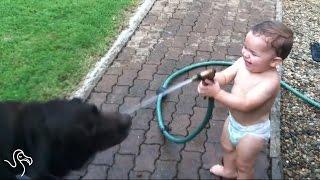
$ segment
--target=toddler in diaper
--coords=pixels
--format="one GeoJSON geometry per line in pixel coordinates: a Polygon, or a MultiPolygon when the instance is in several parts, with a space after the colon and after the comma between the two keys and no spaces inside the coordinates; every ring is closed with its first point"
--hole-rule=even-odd
{"type": "Polygon", "coordinates": [[[242,56],[229,67],[219,72],[217,72],[213,81],[206,79],[204,83],[200,82],[198,86],[199,95],[212,97],[217,101],[225,105],[229,108],[230,114],[225,121],[221,137],[221,141],[223,152],[223,159],[224,165],[215,165],[210,168],[210,173],[227,178],[250,179],[254,178],[254,166],[258,153],[264,148],[270,137],[270,128],[269,113],[277,95],[280,89],[280,78],[276,68],[287,57],[291,50],[293,42],[293,33],[290,29],[280,22],[274,21],[265,21],[252,27],[245,37],[242,49],[242,56]],[[233,82],[231,92],[227,92],[219,87],[233,82]]]}

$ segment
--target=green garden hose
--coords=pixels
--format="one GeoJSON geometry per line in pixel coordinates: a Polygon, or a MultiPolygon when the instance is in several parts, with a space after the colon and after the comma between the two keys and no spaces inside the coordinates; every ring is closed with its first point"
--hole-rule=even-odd
{"type": "MultiPolygon", "coordinates": [[[[168,128],[165,126],[164,121],[162,117],[162,100],[164,96],[160,93],[157,98],[156,110],[157,114],[157,118],[159,125],[159,127],[163,135],[170,141],[177,143],[185,143],[191,140],[204,128],[211,118],[213,109],[214,107],[214,102],[212,98],[208,98],[208,105],[206,114],[201,124],[192,131],[189,135],[184,137],[184,136],[173,135],[168,132],[168,128]]],[[[229,66],[233,64],[233,62],[229,61],[215,60],[211,60],[213,61],[207,61],[193,64],[185,67],[175,72],[168,77],[165,81],[161,87],[161,89],[167,89],[171,81],[175,79],[177,77],[193,69],[205,66],[229,66]]],[[[319,109],[320,109],[320,103],[304,95],[286,83],[282,81],[281,82],[281,87],[282,87],[288,90],[300,98],[305,102],[319,109]]]]}

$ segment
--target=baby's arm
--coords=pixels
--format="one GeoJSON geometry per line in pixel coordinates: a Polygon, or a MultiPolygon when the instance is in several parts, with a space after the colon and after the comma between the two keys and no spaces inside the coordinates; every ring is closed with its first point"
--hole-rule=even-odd
{"type": "Polygon", "coordinates": [[[235,64],[233,64],[227,68],[222,71],[216,73],[215,76],[214,81],[216,81],[220,83],[218,84],[222,86],[227,84],[232,81],[235,77],[239,66],[240,58],[238,60],[233,63],[235,64]]]}
{"type": "Polygon", "coordinates": [[[263,106],[266,101],[275,96],[279,88],[279,83],[275,81],[273,82],[263,81],[253,88],[243,96],[240,96],[232,94],[221,89],[218,93],[214,95],[214,98],[227,106],[233,109],[244,112],[248,112],[253,110],[259,107],[263,106]]]}

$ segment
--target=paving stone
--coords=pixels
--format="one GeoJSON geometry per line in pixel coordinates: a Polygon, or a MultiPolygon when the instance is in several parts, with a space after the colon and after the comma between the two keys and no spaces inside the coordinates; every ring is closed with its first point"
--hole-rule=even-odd
{"type": "Polygon", "coordinates": [[[189,55],[194,57],[195,55],[196,57],[196,52],[198,49],[198,44],[188,44],[188,46],[187,44],[183,50],[182,55],[189,55]]]}
{"type": "Polygon", "coordinates": [[[202,33],[206,31],[206,24],[201,22],[197,22],[195,26],[193,26],[193,31],[202,33]]]}
{"type": "Polygon", "coordinates": [[[201,158],[202,160],[202,168],[208,170],[214,165],[217,164],[221,164],[222,155],[223,151],[222,152],[221,144],[219,143],[206,143],[204,144],[205,148],[205,153],[203,153],[201,158]]]}
{"type": "Polygon", "coordinates": [[[218,102],[215,102],[215,106],[213,110],[213,112],[212,119],[215,120],[220,121],[218,120],[222,121],[225,121],[226,117],[227,118],[229,111],[226,107],[226,106],[223,105],[218,102]]]}
{"type": "Polygon", "coordinates": [[[150,121],[153,119],[153,110],[151,109],[140,109],[139,111],[138,109],[136,116],[134,116],[132,120],[132,124],[131,129],[137,129],[148,130],[149,128],[150,121]]]}
{"type": "Polygon", "coordinates": [[[116,67],[111,65],[108,69],[107,69],[105,74],[108,75],[117,75],[118,76],[122,74],[122,68],[120,67],[116,67]]]}
{"type": "Polygon", "coordinates": [[[142,66],[145,62],[146,64],[147,56],[143,55],[133,55],[133,57],[131,61],[133,63],[137,63],[137,65],[135,65],[140,67],[137,69],[141,69],[140,70],[144,68],[142,66]]]}
{"type": "Polygon", "coordinates": [[[119,104],[107,103],[103,103],[102,106],[101,110],[103,111],[101,112],[118,112],[119,104]]]}
{"type": "Polygon", "coordinates": [[[207,42],[203,42],[199,44],[199,51],[209,52],[213,52],[213,48],[211,43],[207,42]]]}
{"type": "Polygon", "coordinates": [[[178,173],[177,178],[180,179],[199,179],[198,169],[201,167],[201,153],[197,152],[190,152],[182,151],[181,153],[182,159],[180,163],[178,165],[178,173]]]}
{"type": "Polygon", "coordinates": [[[129,86],[123,86],[115,85],[113,88],[112,93],[117,94],[128,94],[129,90],[128,92],[129,86]]]}
{"type": "Polygon", "coordinates": [[[132,55],[135,54],[135,49],[127,47],[124,47],[119,54],[116,59],[122,61],[130,61],[128,60],[132,59],[132,55]]]}
{"type": "Polygon", "coordinates": [[[268,171],[267,173],[270,163],[269,165],[270,161],[267,156],[264,152],[260,152],[258,156],[257,160],[255,164],[255,175],[254,175],[256,179],[270,179],[270,177],[268,175],[268,171]]]}
{"type": "MultiPolygon", "coordinates": [[[[171,47],[165,55],[166,59],[170,60],[168,59],[178,60],[180,55],[182,54],[182,48],[174,47],[172,47],[172,49],[171,47]]],[[[175,42],[174,40],[173,45],[175,42]]]]}
{"type": "Polygon", "coordinates": [[[208,123],[210,123],[210,127],[207,131],[207,136],[208,138],[207,142],[213,143],[217,143],[221,141],[220,140],[223,128],[224,122],[225,121],[216,121],[212,120],[208,123]]]}
{"type": "Polygon", "coordinates": [[[169,36],[170,37],[162,37],[164,38],[160,40],[162,40],[163,44],[168,50],[167,49],[166,54],[169,50],[170,49],[172,48],[172,45],[174,41],[174,38],[169,36]]]}
{"type": "Polygon", "coordinates": [[[157,160],[156,163],[156,167],[155,172],[151,175],[151,179],[173,179],[176,175],[177,167],[176,169],[177,162],[175,161],[167,161],[157,160]]]}
{"type": "Polygon", "coordinates": [[[166,140],[164,145],[160,147],[160,160],[169,161],[167,160],[174,161],[180,161],[181,157],[180,155],[180,151],[184,148],[184,144],[178,144],[171,142],[167,140],[166,140]]]}
{"type": "Polygon", "coordinates": [[[213,59],[221,59],[219,60],[223,59],[221,60],[225,59],[226,53],[227,55],[227,51],[226,47],[222,46],[215,46],[214,49],[213,55],[214,53],[213,59]]]}
{"type": "Polygon", "coordinates": [[[131,170],[129,175],[129,179],[150,179],[151,173],[146,171],[133,171],[131,170]]]}
{"type": "Polygon", "coordinates": [[[196,99],[196,105],[197,107],[206,108],[208,107],[208,98],[204,99],[204,97],[202,96],[197,96],[196,99]]]}
{"type": "Polygon", "coordinates": [[[101,79],[97,85],[94,90],[97,92],[110,92],[112,91],[112,87],[117,83],[117,80],[118,76],[116,75],[104,75],[102,79],[101,79]]]}
{"type": "Polygon", "coordinates": [[[180,89],[178,89],[174,91],[169,94],[166,95],[165,98],[166,101],[177,102],[179,102],[179,96],[182,92],[182,90],[180,89]]]}
{"type": "Polygon", "coordinates": [[[211,55],[210,52],[201,51],[197,51],[197,53],[195,59],[196,62],[203,61],[207,61],[211,59],[211,55]]]}
{"type": "Polygon", "coordinates": [[[173,114],[176,110],[175,108],[176,104],[175,102],[165,101],[162,104],[162,117],[165,124],[166,125],[170,123],[173,119],[172,114],[173,116],[173,114]]]}
{"type": "Polygon", "coordinates": [[[147,144],[160,144],[160,145],[164,143],[164,138],[158,126],[158,122],[154,121],[151,121],[150,124],[150,128],[147,132],[146,135],[146,139],[144,143],[147,144]]]}
{"type": "Polygon", "coordinates": [[[203,108],[195,107],[193,109],[194,113],[191,117],[190,121],[191,121],[190,129],[192,129],[196,127],[201,123],[202,123],[207,111],[207,108],[203,108]]]}
{"type": "Polygon", "coordinates": [[[156,108],[157,96],[156,97],[157,92],[153,90],[148,90],[146,91],[146,95],[147,96],[143,97],[142,101],[141,101],[143,105],[146,105],[142,108],[148,109],[150,109],[154,110],[156,108]]]}
{"type": "Polygon", "coordinates": [[[146,80],[136,79],[135,81],[134,79],[134,84],[130,89],[129,91],[130,95],[134,96],[138,96],[141,97],[145,96],[145,92],[147,89],[149,85],[150,80],[146,80]]]}
{"type": "Polygon", "coordinates": [[[128,179],[129,173],[129,172],[134,166],[134,156],[132,155],[128,155],[116,154],[115,158],[115,162],[113,166],[108,170],[108,174],[107,179],[128,179]]]}
{"type": "Polygon", "coordinates": [[[102,104],[106,99],[107,94],[105,93],[98,93],[92,92],[89,97],[87,101],[89,104],[93,104],[97,106],[98,109],[100,109],[102,104]]]}
{"type": "Polygon", "coordinates": [[[153,79],[154,78],[150,83],[149,89],[152,90],[158,90],[162,85],[167,77],[167,75],[155,74],[154,75],[153,79]]]}
{"type": "Polygon", "coordinates": [[[143,130],[131,130],[128,136],[120,145],[119,153],[122,154],[135,154],[135,155],[139,154],[139,147],[143,142],[145,139],[145,135],[144,137],[145,131],[143,130]]]}
{"type": "Polygon", "coordinates": [[[179,101],[177,105],[176,106],[176,112],[180,114],[189,114],[189,115],[193,114],[193,107],[195,104],[195,97],[191,96],[187,94],[186,95],[182,94],[183,95],[179,95],[179,101]]]}
{"type": "Polygon", "coordinates": [[[113,163],[114,158],[115,154],[119,149],[119,145],[115,145],[117,146],[114,146],[106,150],[99,152],[95,155],[94,160],[92,162],[93,165],[106,165],[111,166],[113,163]]]}
{"type": "Polygon", "coordinates": [[[140,102],[141,97],[125,97],[124,99],[124,103],[119,107],[119,111],[122,112],[126,112],[127,110],[132,108],[139,104],[140,102]]]}
{"type": "Polygon", "coordinates": [[[187,37],[185,36],[176,36],[174,39],[173,45],[171,46],[179,48],[184,48],[185,44],[187,41],[187,37]]]}
{"type": "Polygon", "coordinates": [[[157,51],[153,50],[150,55],[147,59],[147,63],[146,61],[147,64],[152,64],[159,65],[161,62],[161,58],[162,60],[165,56],[165,52],[157,51]]]}
{"type": "Polygon", "coordinates": [[[190,31],[190,34],[188,38],[188,44],[191,45],[195,45],[197,46],[202,42],[201,33],[196,32],[192,31],[191,33],[190,31]]]}
{"type": "Polygon", "coordinates": [[[187,17],[183,19],[182,25],[193,26],[194,26],[195,23],[197,19],[198,18],[194,15],[188,14],[188,16],[185,16],[187,17]]]}
{"type": "Polygon", "coordinates": [[[223,46],[227,47],[230,43],[231,36],[229,35],[221,35],[219,36],[218,36],[215,44],[219,46],[223,46]]]}
{"type": "Polygon", "coordinates": [[[106,179],[106,176],[107,166],[99,165],[95,166],[97,165],[89,165],[88,170],[88,171],[84,177],[81,178],[84,179],[106,179]]]}
{"type": "MultiPolygon", "coordinates": [[[[206,133],[206,129],[203,129],[198,135],[191,140],[187,143],[184,149],[186,151],[198,152],[202,153],[206,151],[205,150],[204,144],[207,138],[206,133]]],[[[189,134],[195,130],[194,128],[188,128],[189,132],[189,134]]]]}
{"type": "Polygon", "coordinates": [[[193,62],[193,57],[192,55],[188,55],[184,54],[179,57],[179,61],[176,62],[176,69],[180,69],[186,67],[188,65],[192,64],[193,62]]]}
{"type": "Polygon", "coordinates": [[[247,33],[247,25],[243,23],[236,20],[236,22],[234,24],[233,28],[235,32],[243,33],[243,34],[247,33]]]}
{"type": "Polygon", "coordinates": [[[195,99],[196,96],[200,94],[198,93],[197,89],[199,82],[190,82],[192,83],[185,85],[187,86],[184,86],[181,88],[184,96],[190,96],[190,97],[192,100],[195,99]]]}
{"type": "Polygon", "coordinates": [[[154,47],[153,53],[154,52],[159,52],[163,53],[163,57],[164,57],[164,53],[168,51],[168,47],[163,43],[165,42],[161,42],[157,43],[154,47]]]}
{"type": "Polygon", "coordinates": [[[241,56],[242,44],[238,43],[240,44],[236,44],[230,45],[231,46],[227,49],[228,55],[237,56],[241,56]]]}
{"type": "Polygon", "coordinates": [[[233,25],[233,21],[229,21],[223,20],[225,21],[221,21],[223,22],[223,26],[221,26],[220,30],[220,34],[218,35],[227,36],[231,36],[232,32],[233,32],[232,25],[233,25]]]}
{"type": "Polygon", "coordinates": [[[127,85],[132,86],[133,82],[133,81],[137,76],[137,71],[139,70],[127,70],[125,71],[124,71],[122,75],[118,78],[118,82],[117,85],[127,85]]]}
{"type": "Polygon", "coordinates": [[[136,55],[139,56],[149,56],[150,52],[150,50],[147,46],[146,48],[138,47],[140,48],[136,49],[136,55]]]}
{"type": "Polygon", "coordinates": [[[181,25],[179,28],[179,29],[176,35],[179,36],[188,36],[189,34],[192,30],[192,26],[185,25],[181,25]]]}
{"type": "Polygon", "coordinates": [[[138,74],[138,78],[136,79],[152,80],[153,80],[154,73],[157,71],[157,65],[151,65],[145,64],[144,63],[143,68],[138,74]]]}
{"type": "Polygon", "coordinates": [[[186,136],[188,133],[187,128],[190,124],[190,116],[187,114],[179,114],[175,115],[174,113],[174,120],[170,123],[169,128],[170,126],[170,133],[179,135],[184,136],[186,136]]]}
{"type": "Polygon", "coordinates": [[[216,37],[219,33],[219,30],[221,26],[217,25],[217,22],[216,24],[212,24],[213,23],[215,22],[211,22],[208,26],[207,29],[206,33],[205,31],[207,37],[208,36],[212,36],[216,38],[216,37]],[[210,25],[211,23],[213,26],[215,27],[210,27],[210,25]]]}
{"type": "MultiPolygon", "coordinates": [[[[142,69],[142,62],[140,62],[140,59],[136,59],[132,58],[130,62],[122,63],[121,66],[124,72],[128,70],[138,71],[142,69]]],[[[141,56],[137,56],[139,55],[135,56],[133,57],[143,57],[141,56]]]]}
{"type": "Polygon", "coordinates": [[[126,95],[122,94],[108,94],[106,103],[115,104],[122,104],[123,102],[124,96],[126,95]]]}
{"type": "Polygon", "coordinates": [[[158,145],[144,145],[144,143],[141,147],[140,153],[136,158],[134,171],[146,171],[153,172],[155,168],[155,160],[158,158],[159,154],[159,150],[160,146],[158,145]]]}
{"type": "Polygon", "coordinates": [[[150,14],[146,15],[146,16],[142,22],[142,25],[150,25],[155,24],[153,23],[157,20],[157,16],[150,14]]]}

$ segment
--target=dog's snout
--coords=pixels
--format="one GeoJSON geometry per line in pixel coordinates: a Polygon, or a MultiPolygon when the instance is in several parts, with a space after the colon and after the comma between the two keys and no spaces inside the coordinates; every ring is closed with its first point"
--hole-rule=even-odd
{"type": "Polygon", "coordinates": [[[126,129],[130,127],[132,123],[132,117],[130,115],[126,114],[122,114],[122,117],[120,119],[120,124],[121,128],[122,128],[126,129]]]}

